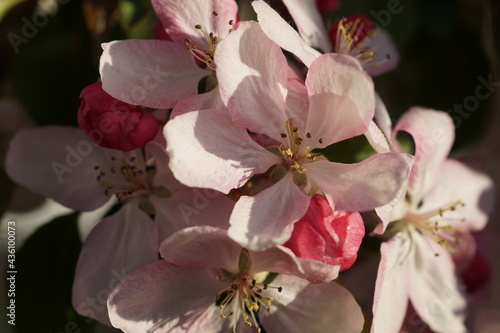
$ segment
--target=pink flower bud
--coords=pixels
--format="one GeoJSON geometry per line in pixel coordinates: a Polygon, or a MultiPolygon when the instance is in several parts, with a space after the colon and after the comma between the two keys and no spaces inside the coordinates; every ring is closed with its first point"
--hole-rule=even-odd
{"type": "Polygon", "coordinates": [[[292,250],[298,257],[316,260],[332,265],[341,265],[340,270],[344,270],[350,267],[356,260],[358,250],[365,232],[363,221],[361,215],[357,212],[333,211],[325,196],[321,195],[314,195],[311,200],[309,207],[306,213],[294,226],[294,230],[292,236],[284,245],[292,250]]]}
{"type": "Polygon", "coordinates": [[[80,127],[87,136],[97,144],[103,147],[127,151],[142,147],[154,138],[158,130],[159,126],[155,117],[149,113],[142,110],[141,106],[134,106],[118,100],[114,98],[102,89],[102,83],[94,83],[83,89],[80,95],[82,101],[78,113],[78,122],[80,127]]]}

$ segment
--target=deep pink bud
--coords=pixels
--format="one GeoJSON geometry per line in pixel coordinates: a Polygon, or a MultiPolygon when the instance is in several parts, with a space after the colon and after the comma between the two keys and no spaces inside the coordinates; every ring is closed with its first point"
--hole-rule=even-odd
{"type": "Polygon", "coordinates": [[[319,11],[322,12],[328,12],[335,11],[339,9],[341,5],[341,1],[339,0],[316,0],[316,4],[319,11]]]}
{"type": "Polygon", "coordinates": [[[80,95],[82,101],[78,113],[78,122],[80,127],[87,136],[97,144],[103,147],[127,151],[142,147],[156,136],[159,127],[158,122],[154,116],[147,112],[143,111],[141,107],[128,104],[112,97],[102,89],[102,83],[94,83],[83,89],[80,95]]]}
{"type": "Polygon", "coordinates": [[[333,211],[325,196],[321,195],[316,195],[311,198],[309,207],[306,213],[299,221],[294,224],[294,230],[292,236],[284,245],[292,250],[298,257],[317,260],[332,265],[341,265],[340,271],[348,268],[355,262],[360,245],[365,232],[363,221],[361,215],[357,212],[333,211]]]}

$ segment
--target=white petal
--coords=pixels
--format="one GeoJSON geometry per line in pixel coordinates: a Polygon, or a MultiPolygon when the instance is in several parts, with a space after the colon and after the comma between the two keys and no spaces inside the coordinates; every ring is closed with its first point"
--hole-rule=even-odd
{"type": "Polygon", "coordinates": [[[207,270],[172,265],[163,259],[144,266],[125,277],[114,290],[108,301],[109,315],[113,326],[129,333],[159,333],[163,332],[178,333],[217,332],[229,331],[228,321],[220,318],[220,310],[215,304],[215,294],[226,286],[226,282],[217,281],[207,270]]]}
{"type": "Polygon", "coordinates": [[[212,32],[220,40],[224,38],[229,33],[229,29],[234,28],[229,25],[230,20],[237,21],[238,4],[233,0],[191,0],[187,1],[167,0],[152,0],[153,6],[167,33],[174,41],[184,44],[184,40],[187,38],[191,39],[193,44],[204,51],[208,46],[208,34],[212,32]],[[202,29],[196,29],[195,25],[200,25],[202,29]],[[217,16],[212,13],[217,10],[217,16]]]}
{"type": "Polygon", "coordinates": [[[369,48],[375,52],[377,56],[373,61],[375,63],[381,63],[381,66],[365,66],[365,70],[372,76],[377,76],[386,72],[394,69],[398,66],[400,57],[397,48],[392,39],[389,33],[385,30],[380,28],[377,35],[371,38],[367,46],[369,48]]]}
{"type": "Polygon", "coordinates": [[[53,126],[49,127],[26,129],[19,131],[11,142],[7,156],[5,167],[8,175],[15,181],[34,192],[49,197],[66,206],[78,210],[93,210],[102,205],[109,199],[97,180],[98,173],[93,167],[106,165],[111,157],[113,150],[103,148],[98,146],[85,136],[79,128],[53,126]]]}
{"type": "Polygon", "coordinates": [[[449,223],[456,228],[477,231],[484,228],[493,209],[495,197],[494,192],[493,181],[487,175],[475,170],[456,160],[452,159],[447,159],[442,165],[439,175],[438,181],[431,190],[423,199],[423,204],[418,211],[423,213],[441,208],[460,201],[464,203],[464,206],[458,205],[455,210],[444,212],[441,220],[443,224],[449,223]]]}
{"type": "Polygon", "coordinates": [[[364,134],[376,152],[382,153],[391,151],[392,142],[390,142],[391,138],[391,134],[392,128],[391,120],[388,112],[383,102],[378,94],[376,94],[375,115],[375,122],[372,121],[369,126],[368,131],[364,134]]]}
{"type": "Polygon", "coordinates": [[[375,105],[375,97],[372,79],[364,72],[353,58],[348,56],[335,54],[327,54],[319,57],[312,64],[306,79],[306,84],[310,99],[310,109],[308,115],[306,133],[310,133],[314,137],[309,140],[305,139],[304,144],[317,148],[322,148],[334,143],[366,132],[374,115],[375,105]],[[323,138],[322,143],[318,142],[319,138],[323,138]]]}
{"type": "Polygon", "coordinates": [[[226,193],[232,189],[241,187],[252,175],[263,173],[273,165],[280,162],[279,158],[266,150],[252,140],[245,129],[237,127],[233,124],[227,112],[223,111],[210,110],[211,111],[194,111],[179,116],[168,122],[164,129],[164,133],[168,143],[167,151],[171,157],[170,166],[176,178],[186,185],[194,187],[211,188],[226,193]]]}
{"type": "Polygon", "coordinates": [[[413,165],[409,182],[409,193],[411,196],[412,203],[415,207],[425,194],[436,181],[439,169],[448,155],[454,140],[454,128],[452,120],[448,114],[444,112],[414,107],[404,114],[400,119],[394,129],[392,141],[396,143],[396,136],[399,131],[406,131],[412,136],[415,143],[415,161],[413,165]]]}
{"type": "Polygon", "coordinates": [[[381,245],[381,261],[378,269],[373,308],[373,320],[371,333],[399,333],[405,316],[408,303],[408,293],[410,274],[409,262],[414,254],[414,249],[412,246],[411,240],[406,232],[401,232],[388,241],[381,245]]]}
{"type": "Polygon", "coordinates": [[[455,333],[463,333],[467,331],[464,324],[466,305],[465,299],[463,294],[459,287],[457,279],[455,275],[455,268],[449,252],[445,248],[430,240],[426,239],[419,233],[413,232],[412,237],[415,248],[415,253],[412,259],[413,263],[412,270],[410,277],[409,291],[410,299],[415,309],[422,320],[429,325],[431,329],[438,332],[455,333]]]}
{"type": "Polygon", "coordinates": [[[335,282],[320,284],[310,284],[294,276],[278,275],[270,284],[283,287],[282,293],[268,287],[269,295],[274,298],[270,312],[264,311],[258,313],[263,326],[268,332],[283,332],[292,333],[315,332],[350,333],[357,333],[362,330],[364,322],[362,311],[349,291],[335,282]]]}
{"type": "Polygon", "coordinates": [[[259,251],[267,249],[276,245],[284,244],[290,237],[293,230],[293,223],[300,219],[306,212],[310,201],[310,197],[304,194],[293,181],[293,175],[289,172],[278,182],[265,190],[254,196],[242,196],[236,204],[230,219],[231,226],[228,231],[229,236],[244,247],[252,250],[259,251]]]}
{"type": "Polygon", "coordinates": [[[103,44],[103,53],[100,60],[100,72],[104,90],[115,98],[133,105],[140,105],[155,108],[171,108],[182,98],[197,94],[199,80],[208,75],[212,74],[211,70],[202,69],[196,65],[193,57],[183,44],[160,40],[124,40],[103,44]]]}
{"type": "Polygon", "coordinates": [[[309,46],[289,24],[264,1],[254,1],[252,5],[257,15],[258,20],[263,30],[269,38],[270,38],[282,48],[294,54],[308,67],[321,53],[320,53],[309,46]]]}
{"type": "Polygon", "coordinates": [[[312,186],[321,190],[330,197],[334,205],[335,210],[356,211],[365,211],[370,210],[388,203],[396,197],[400,188],[408,176],[410,167],[406,159],[400,153],[387,153],[383,154],[377,154],[359,163],[351,164],[342,164],[322,160],[305,164],[307,177],[312,186]]]}
{"type": "Polygon", "coordinates": [[[237,125],[247,128],[252,132],[265,134],[280,141],[280,135],[285,129],[286,118],[284,105],[287,92],[288,63],[280,48],[266,36],[256,22],[242,22],[239,28],[230,34],[218,47],[216,55],[217,73],[221,96],[233,120],[237,125]]]}
{"type": "Polygon", "coordinates": [[[83,245],[75,272],[72,301],[75,308],[80,314],[96,319],[109,325],[108,313],[106,308],[107,302],[107,297],[118,283],[122,279],[129,273],[138,268],[157,259],[159,245],[156,225],[149,216],[139,209],[137,201],[130,201],[115,214],[101,221],[92,231],[83,245]]]}
{"type": "Polygon", "coordinates": [[[283,0],[284,3],[298,28],[301,37],[311,47],[322,50],[325,53],[332,51],[332,46],[322,18],[316,4],[317,0],[305,0],[301,1],[291,0],[283,0]]]}

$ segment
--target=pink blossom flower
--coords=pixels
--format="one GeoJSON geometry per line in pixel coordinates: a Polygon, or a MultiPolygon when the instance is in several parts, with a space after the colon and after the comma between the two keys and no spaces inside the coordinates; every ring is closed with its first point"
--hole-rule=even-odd
{"type": "Polygon", "coordinates": [[[379,266],[373,310],[374,314],[372,332],[398,332],[401,327],[409,300],[422,320],[434,331],[445,332],[464,332],[465,302],[463,292],[459,286],[451,253],[457,246],[465,233],[483,228],[492,209],[493,197],[491,179],[455,160],[446,158],[453,142],[454,132],[452,120],[446,113],[418,108],[413,108],[400,119],[391,136],[391,146],[401,149],[395,139],[396,135],[399,131],[405,131],[412,135],[416,146],[415,159],[406,195],[406,201],[395,207],[390,219],[394,221],[387,232],[395,235],[381,246],[382,259],[379,266]]]}
{"type": "MultiPolygon", "coordinates": [[[[232,0],[197,0],[188,2],[173,0],[154,0],[153,6],[171,41],[163,40],[132,40],[116,41],[103,44],[103,52],[100,63],[100,72],[104,90],[114,97],[130,104],[162,109],[173,108],[177,102],[184,98],[191,98],[198,93],[198,85],[200,80],[205,77],[214,77],[215,64],[214,57],[218,43],[227,36],[237,22],[237,3],[232,0]],[[199,66],[195,59],[202,63],[203,67],[199,66]]],[[[212,92],[216,96],[217,88],[212,92]]]]}
{"type": "Polygon", "coordinates": [[[363,317],[360,308],[347,290],[333,282],[325,284],[311,284],[294,275],[301,272],[290,250],[280,247],[260,252],[248,251],[229,239],[225,230],[209,227],[193,227],[178,232],[163,242],[159,252],[165,260],[153,262],[135,271],[122,280],[109,298],[108,304],[112,324],[126,332],[214,332],[261,332],[260,325],[268,332],[359,332],[363,326],[363,317]]]}
{"type": "Polygon", "coordinates": [[[113,198],[124,205],[117,212],[101,221],[90,233],[84,243],[76,270],[73,294],[73,304],[80,313],[109,324],[105,301],[108,293],[110,281],[117,282],[117,278],[149,262],[156,260],[160,241],[174,232],[187,226],[227,221],[233,206],[233,201],[222,195],[210,195],[203,207],[198,205],[200,189],[190,189],[176,181],[167,167],[168,158],[165,152],[165,144],[160,138],[147,144],[145,148],[126,152],[101,147],[94,144],[77,128],[61,127],[30,128],[19,131],[11,142],[6,161],[6,171],[13,180],[33,191],[76,210],[90,211],[98,208],[113,198]],[[96,299],[101,299],[100,304],[95,305],[96,299]]]}
{"type": "Polygon", "coordinates": [[[167,123],[164,132],[168,142],[167,150],[171,156],[170,166],[176,178],[188,186],[212,188],[226,193],[245,184],[253,175],[263,173],[274,166],[275,184],[254,196],[244,196],[239,199],[231,216],[229,235],[243,246],[253,250],[265,249],[290,239],[294,223],[305,214],[311,197],[315,193],[325,194],[335,210],[358,211],[369,210],[391,200],[398,190],[409,169],[408,163],[398,154],[377,154],[360,163],[348,165],[330,162],[314,151],[351,137],[363,134],[367,129],[374,112],[374,96],[372,80],[361,68],[358,62],[347,56],[332,54],[322,55],[312,63],[304,87],[296,81],[292,87],[289,82],[289,68],[281,49],[266,36],[256,22],[245,22],[220,44],[216,58],[221,97],[228,111],[197,111],[179,116],[167,123]],[[260,146],[247,132],[253,132],[264,139],[260,146]],[[295,94],[308,94],[299,99],[295,94]]]}
{"type": "Polygon", "coordinates": [[[283,245],[292,250],[297,257],[318,260],[330,265],[339,265],[341,271],[346,269],[354,264],[365,230],[361,215],[357,212],[333,211],[325,197],[320,195],[316,195],[311,198],[309,208],[303,217],[295,223],[291,238],[283,245]]]}
{"type": "Polygon", "coordinates": [[[357,59],[368,73],[375,76],[383,73],[396,67],[399,61],[399,54],[389,35],[382,29],[367,29],[368,25],[372,27],[371,21],[364,15],[362,20],[357,17],[352,20],[343,18],[338,24],[336,29],[334,25],[330,31],[330,36],[334,36],[333,41],[333,48],[322,19],[313,1],[305,1],[283,0],[295,22],[298,28],[299,34],[268,5],[263,1],[254,1],[252,4],[262,28],[266,35],[286,50],[294,54],[308,67],[319,54],[313,47],[324,52],[334,52],[351,56],[357,59]]]}
{"type": "Polygon", "coordinates": [[[112,97],[102,89],[102,83],[98,82],[90,85],[83,89],[80,96],[82,100],[78,113],[78,118],[79,126],[90,139],[99,145],[104,147],[127,151],[142,147],[156,136],[159,127],[157,119],[150,113],[143,111],[141,107],[128,104],[120,101],[112,97]]]}

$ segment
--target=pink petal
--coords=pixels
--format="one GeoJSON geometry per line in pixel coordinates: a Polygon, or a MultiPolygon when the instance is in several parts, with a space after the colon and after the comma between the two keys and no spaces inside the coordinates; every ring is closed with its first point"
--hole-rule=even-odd
{"type": "Polygon", "coordinates": [[[239,273],[238,264],[239,257],[242,247],[229,238],[225,229],[210,227],[212,226],[198,226],[184,229],[176,233],[163,242],[160,247],[160,253],[162,257],[173,264],[196,268],[222,268],[234,274],[239,273]]]}
{"type": "Polygon", "coordinates": [[[155,140],[150,142],[146,147],[145,151],[147,159],[151,158],[154,160],[156,173],[155,174],[152,182],[155,187],[161,186],[165,188],[172,193],[186,189],[186,186],[179,182],[174,176],[172,172],[168,166],[169,161],[169,157],[166,151],[166,142],[164,138],[163,133],[159,133],[159,134],[155,140]]]}
{"type": "Polygon", "coordinates": [[[303,142],[304,146],[310,146],[316,148],[324,148],[334,143],[360,135],[367,131],[369,122],[368,118],[364,119],[356,114],[359,110],[358,105],[347,96],[341,96],[330,93],[325,94],[310,96],[310,108],[309,115],[305,132],[309,134],[303,142]]]}
{"type": "MultiPolygon", "coordinates": [[[[408,209],[406,199],[406,195],[408,187],[408,176],[402,182],[397,194],[393,200],[386,204],[380,207],[375,208],[375,210],[380,219],[382,223],[379,224],[373,231],[374,233],[379,234],[383,234],[388,226],[389,222],[396,221],[400,219],[404,218],[407,213],[408,209]]],[[[414,160],[414,156],[407,154],[401,154],[402,157],[406,159],[409,169],[413,164],[414,160]]]]}
{"type": "Polygon", "coordinates": [[[170,120],[174,119],[176,116],[192,111],[208,110],[211,109],[224,110],[225,107],[221,99],[218,86],[216,88],[206,93],[189,96],[182,99],[175,105],[170,116],[170,120]]]}
{"type": "Polygon", "coordinates": [[[299,277],[312,283],[326,283],[338,277],[339,270],[339,266],[328,265],[318,261],[300,258],[296,257],[291,250],[283,246],[278,246],[262,251],[250,252],[252,259],[252,272],[256,273],[261,272],[272,272],[282,274],[292,275],[299,277]]]}
{"type": "Polygon", "coordinates": [[[318,260],[296,257],[295,259],[299,268],[299,272],[294,272],[293,276],[294,275],[315,284],[322,283],[327,283],[334,280],[338,278],[341,266],[328,264],[318,260]]]}
{"type": "Polygon", "coordinates": [[[7,154],[5,167],[8,175],[16,182],[41,195],[49,197],[66,206],[78,210],[93,210],[105,203],[108,199],[96,178],[97,174],[93,167],[107,162],[114,151],[97,146],[86,137],[79,128],[55,127],[25,129],[18,132],[11,142],[9,150],[7,154]]]}
{"type": "Polygon", "coordinates": [[[301,191],[294,182],[292,173],[289,172],[278,182],[265,190],[254,196],[242,196],[237,202],[230,219],[231,226],[228,231],[229,236],[244,247],[252,250],[259,251],[267,249],[273,246],[282,244],[290,238],[293,230],[293,223],[299,220],[307,210],[309,204],[310,198],[301,191]]]}
{"type": "Polygon", "coordinates": [[[467,331],[464,325],[466,303],[455,274],[455,269],[450,254],[444,247],[437,244],[422,237],[420,233],[412,232],[413,247],[415,247],[414,255],[409,258],[413,262],[411,268],[409,283],[410,287],[409,292],[410,299],[415,309],[419,316],[433,331],[442,332],[453,332],[462,333],[467,331]]]}
{"type": "Polygon", "coordinates": [[[285,130],[286,117],[284,104],[287,92],[288,65],[286,59],[278,45],[271,41],[262,31],[259,24],[250,21],[241,23],[240,27],[229,35],[218,47],[215,59],[217,66],[217,74],[221,97],[229,111],[234,122],[239,126],[247,128],[252,132],[265,134],[277,140],[281,140],[280,134],[285,130]]]}
{"type": "Polygon", "coordinates": [[[111,198],[104,205],[100,207],[95,210],[87,212],[80,212],[78,216],[77,221],[78,233],[79,233],[82,244],[95,226],[106,216],[117,203],[116,198],[111,198]]]}
{"type": "Polygon", "coordinates": [[[264,1],[253,1],[252,5],[257,15],[258,20],[265,34],[282,48],[294,54],[308,67],[321,54],[309,46],[289,24],[264,1]]]}
{"type": "Polygon", "coordinates": [[[208,35],[211,31],[220,40],[227,36],[231,27],[228,22],[231,20],[237,21],[238,4],[233,0],[192,0],[188,1],[166,0],[152,0],[153,6],[167,33],[174,41],[184,44],[184,40],[187,38],[191,39],[199,48],[204,49],[208,47],[208,35]],[[203,29],[196,29],[195,25],[200,25],[203,29]],[[213,15],[213,11],[217,11],[217,16],[213,15]]]}
{"type": "Polygon", "coordinates": [[[289,66],[288,74],[287,87],[288,93],[286,97],[285,114],[286,112],[287,117],[293,124],[296,127],[302,131],[306,128],[307,114],[309,107],[309,98],[306,86],[305,85],[304,80],[300,78],[298,74],[289,66]]]}
{"type": "Polygon", "coordinates": [[[438,170],[448,155],[454,140],[454,131],[453,122],[447,113],[433,110],[414,107],[404,114],[400,119],[394,129],[392,141],[396,143],[396,136],[399,131],[405,131],[412,135],[416,148],[415,157],[415,161],[413,165],[409,182],[409,192],[413,204],[416,205],[421,200],[423,196],[437,180],[438,170]]]}
{"type": "Polygon", "coordinates": [[[373,76],[377,76],[386,72],[394,69],[398,66],[400,57],[397,48],[390,35],[385,29],[380,28],[377,30],[378,34],[371,38],[366,46],[375,52],[377,56],[373,61],[375,63],[380,63],[380,66],[376,66],[370,65],[364,67],[367,73],[373,76]]]}
{"type": "Polygon", "coordinates": [[[160,231],[160,240],[162,241],[173,234],[175,232],[184,228],[200,225],[209,225],[226,229],[229,227],[229,218],[234,207],[234,201],[230,199],[222,193],[208,189],[192,188],[184,187],[184,189],[175,191],[167,198],[160,198],[156,196],[151,196],[150,199],[155,207],[155,221],[158,223],[160,231]]]}
{"type": "Polygon", "coordinates": [[[447,211],[443,213],[442,221],[450,223],[457,228],[473,231],[477,231],[484,228],[488,220],[489,215],[493,212],[495,198],[493,181],[486,175],[470,168],[464,164],[454,159],[448,159],[444,161],[438,174],[438,181],[428,194],[423,197],[423,205],[419,208],[419,212],[425,212],[434,210],[455,203],[459,200],[465,204],[462,208],[459,204],[456,209],[452,211],[447,211]]]}
{"type": "MultiPolygon", "coordinates": [[[[408,183],[406,178],[402,183],[400,188],[394,199],[388,203],[380,207],[376,207],[375,211],[377,215],[380,219],[381,223],[377,225],[373,232],[377,234],[383,234],[390,222],[399,220],[405,216],[408,210],[407,205],[405,198],[408,183]]],[[[407,156],[411,158],[411,155],[405,155],[407,156]]]]}
{"type": "Polygon", "coordinates": [[[279,293],[273,289],[268,289],[269,295],[274,298],[270,312],[264,311],[259,311],[259,317],[263,326],[267,332],[283,332],[292,333],[315,332],[350,333],[356,333],[361,332],[364,322],[362,311],[354,298],[348,290],[334,282],[322,284],[310,284],[305,281],[293,276],[279,275],[272,281],[272,285],[280,286],[284,289],[279,293]]]}
{"type": "Polygon", "coordinates": [[[226,286],[226,282],[219,281],[206,270],[179,266],[171,264],[162,259],[142,267],[130,274],[121,281],[110,296],[108,301],[109,315],[112,325],[126,332],[142,333],[157,332],[185,333],[229,331],[228,321],[220,318],[220,310],[215,304],[215,294],[226,286]]]}
{"type": "Polygon", "coordinates": [[[299,33],[303,40],[310,46],[316,49],[321,49],[323,53],[330,52],[332,48],[323,20],[316,4],[316,0],[295,1],[293,0],[283,0],[284,3],[298,28],[299,33]]]}
{"type": "Polygon", "coordinates": [[[72,301],[75,308],[80,314],[96,319],[106,324],[110,324],[106,307],[107,298],[119,281],[129,273],[147,263],[155,261],[158,257],[158,249],[159,245],[156,225],[149,216],[139,209],[137,201],[132,201],[126,205],[115,214],[101,221],[92,231],[85,241],[82,248],[76,269],[73,287],[73,297],[72,301]]]}
{"type": "Polygon", "coordinates": [[[166,124],[164,131],[168,144],[167,150],[171,158],[170,166],[176,178],[186,185],[194,187],[211,188],[226,193],[232,189],[241,187],[252,175],[263,173],[275,164],[280,163],[280,158],[267,151],[252,140],[245,129],[234,126],[227,112],[212,110],[198,112],[194,111],[177,117],[166,124]]]}
{"type": "Polygon", "coordinates": [[[376,152],[381,153],[390,152],[391,150],[392,142],[390,142],[391,138],[392,126],[390,117],[388,112],[383,102],[378,94],[375,95],[376,98],[375,111],[375,122],[372,121],[369,126],[368,131],[364,134],[376,152]]]}
{"type": "Polygon", "coordinates": [[[304,144],[317,148],[325,147],[331,144],[366,132],[374,115],[375,101],[373,82],[369,76],[360,69],[359,64],[351,57],[335,54],[325,54],[312,63],[306,79],[306,84],[310,98],[310,110],[308,116],[306,132],[313,136],[310,143],[305,139],[304,144]],[[322,143],[317,142],[321,138],[322,143]]]}
{"type": "Polygon", "coordinates": [[[203,69],[197,66],[192,55],[183,44],[168,41],[156,40],[125,40],[102,44],[103,52],[100,62],[100,72],[104,90],[115,98],[130,104],[139,105],[155,108],[171,108],[182,98],[197,94],[198,83],[201,78],[211,74],[210,70],[203,69]]]}
{"type": "MultiPolygon", "coordinates": [[[[237,275],[240,271],[238,264],[242,247],[229,238],[225,229],[203,226],[198,226],[184,229],[176,233],[162,243],[160,251],[163,257],[173,264],[198,268],[223,269],[237,275]]],[[[264,251],[254,252],[249,252],[252,263],[249,269],[250,274],[262,272],[273,272],[281,274],[291,274],[312,280],[328,275],[338,274],[338,269],[331,266],[327,268],[318,265],[309,267],[298,262],[290,250],[282,247],[275,247],[264,251]],[[311,268],[317,268],[321,272],[316,272],[311,268]]],[[[326,282],[323,278],[320,282],[326,282]]]]}
{"type": "Polygon", "coordinates": [[[383,205],[389,202],[396,197],[401,186],[408,175],[410,167],[407,161],[401,154],[395,153],[387,153],[383,154],[377,154],[359,163],[351,164],[345,164],[335,163],[323,160],[318,161],[307,164],[307,177],[312,186],[321,190],[330,197],[334,205],[334,210],[357,211],[367,211],[383,205]]]}
{"type": "Polygon", "coordinates": [[[378,269],[373,308],[373,320],[371,333],[399,333],[405,316],[408,303],[409,281],[411,272],[409,264],[412,260],[408,258],[414,255],[414,251],[411,243],[412,241],[406,232],[401,232],[386,242],[381,245],[381,260],[378,269]]]}

